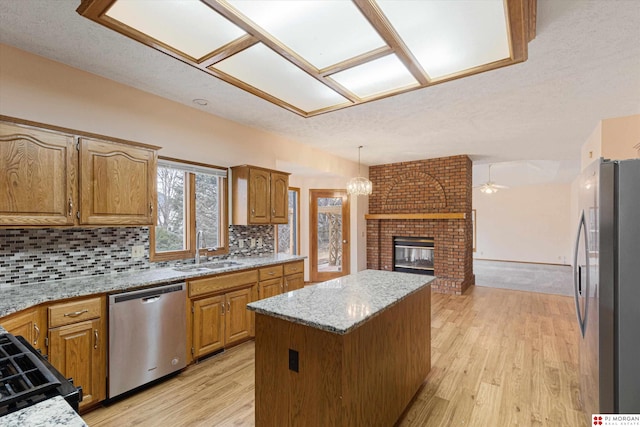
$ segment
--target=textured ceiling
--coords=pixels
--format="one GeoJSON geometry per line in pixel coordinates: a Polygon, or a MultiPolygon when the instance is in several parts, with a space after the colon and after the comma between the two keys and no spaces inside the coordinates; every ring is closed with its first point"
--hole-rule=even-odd
{"type": "MultiPolygon", "coordinates": [[[[580,148],[600,119],[640,113],[640,1],[600,1],[538,0],[537,37],[529,45],[529,58],[527,62],[378,101],[306,119],[282,109],[79,16],[76,12],[79,0],[0,0],[0,42],[16,47],[194,107],[193,98],[206,98],[210,103],[198,109],[323,149],[342,157],[357,161],[357,146],[364,145],[361,162],[370,165],[462,154],[469,154],[476,164],[522,161],[538,170],[546,170],[560,181],[558,169],[577,170],[580,148]]],[[[496,166],[491,175],[499,173],[496,166]]]]}

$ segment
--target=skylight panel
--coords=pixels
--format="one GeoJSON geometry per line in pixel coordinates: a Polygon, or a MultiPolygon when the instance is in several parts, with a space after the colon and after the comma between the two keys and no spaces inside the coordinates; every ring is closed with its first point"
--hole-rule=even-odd
{"type": "Polygon", "coordinates": [[[371,96],[391,91],[419,85],[417,81],[396,55],[392,54],[363,64],[329,76],[335,81],[361,98],[365,98],[371,96]]]}
{"type": "Polygon", "coordinates": [[[443,0],[418,1],[404,0],[378,0],[378,4],[398,33],[430,78],[437,78],[510,57],[510,52],[505,5],[504,0],[461,0],[457,1],[443,0]]]}
{"type": "Polygon", "coordinates": [[[299,55],[316,68],[322,69],[387,45],[384,41],[351,1],[337,0],[279,1],[228,0],[230,5],[263,29],[271,34],[284,45],[299,55]]]}
{"type": "Polygon", "coordinates": [[[348,100],[306,73],[261,43],[259,43],[216,64],[210,68],[214,70],[219,70],[260,90],[278,98],[306,112],[311,112],[340,104],[349,103],[348,100]]]}
{"type": "Polygon", "coordinates": [[[193,58],[198,59],[236,39],[247,33],[198,0],[141,0],[129,1],[119,0],[111,6],[106,15],[143,33],[193,58]]]}

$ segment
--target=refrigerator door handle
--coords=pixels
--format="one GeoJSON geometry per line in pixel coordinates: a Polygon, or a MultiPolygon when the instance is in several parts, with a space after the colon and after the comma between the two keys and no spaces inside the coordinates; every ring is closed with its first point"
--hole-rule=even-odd
{"type": "Polygon", "coordinates": [[[584,338],[585,330],[585,323],[580,309],[579,292],[579,283],[581,280],[581,267],[578,263],[578,255],[581,235],[584,231],[584,237],[586,240],[586,225],[584,211],[582,211],[578,226],[578,230],[576,238],[576,242],[574,248],[573,269],[574,295],[577,319],[581,334],[584,338]]]}

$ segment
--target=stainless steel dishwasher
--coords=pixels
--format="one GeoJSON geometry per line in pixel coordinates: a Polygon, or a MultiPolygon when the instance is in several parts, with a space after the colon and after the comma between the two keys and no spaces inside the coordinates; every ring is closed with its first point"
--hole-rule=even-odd
{"type": "Polygon", "coordinates": [[[116,396],[186,367],[186,285],[182,283],[148,289],[111,295],[109,297],[109,356],[108,395],[110,399],[116,396]]]}

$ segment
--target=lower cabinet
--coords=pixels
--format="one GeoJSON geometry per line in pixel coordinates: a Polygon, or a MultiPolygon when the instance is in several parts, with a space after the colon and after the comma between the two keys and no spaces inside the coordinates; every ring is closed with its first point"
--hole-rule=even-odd
{"type": "Polygon", "coordinates": [[[298,273],[296,274],[288,275],[284,277],[284,288],[285,292],[288,292],[304,288],[304,273],[298,273]]]}
{"type": "Polygon", "coordinates": [[[269,298],[270,297],[275,296],[283,292],[283,278],[275,278],[277,279],[272,279],[261,281],[259,283],[259,299],[269,298]]]}
{"type": "Polygon", "coordinates": [[[46,330],[46,317],[41,314],[43,311],[38,307],[25,310],[15,314],[3,318],[0,323],[7,331],[15,336],[22,336],[35,348],[41,351],[41,353],[46,354],[45,338],[46,330]]]}
{"type": "Polygon", "coordinates": [[[82,387],[83,398],[79,406],[81,410],[87,407],[92,406],[106,398],[106,332],[104,310],[105,298],[92,298],[89,299],[53,305],[48,308],[49,320],[48,340],[49,360],[65,377],[73,379],[74,385],[82,387]]]}
{"type": "Polygon", "coordinates": [[[192,352],[194,358],[198,358],[230,345],[244,340],[252,336],[252,314],[245,306],[253,300],[253,286],[192,301],[193,321],[193,345],[192,352]]]}

